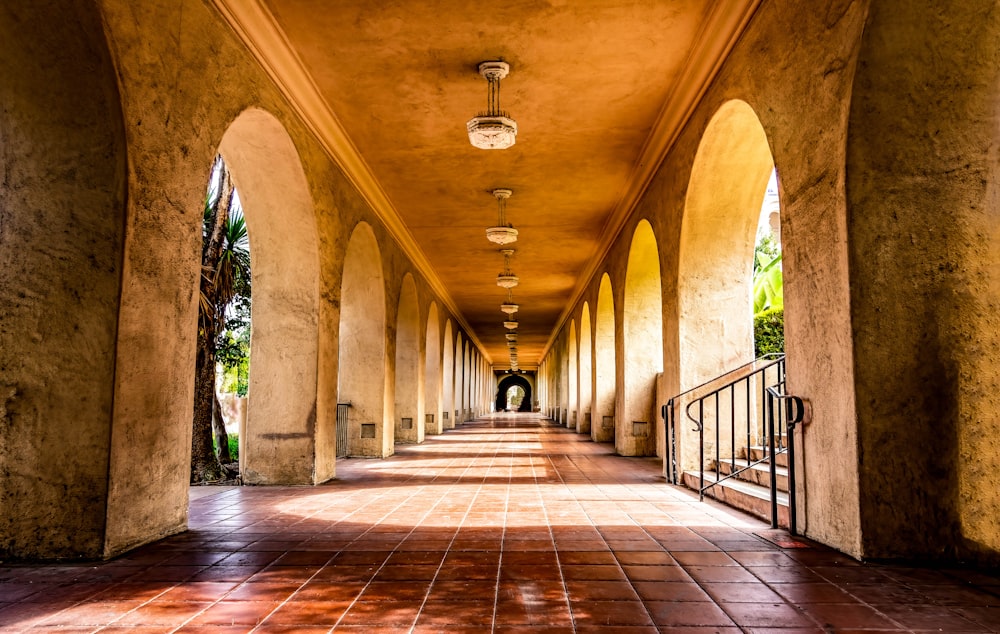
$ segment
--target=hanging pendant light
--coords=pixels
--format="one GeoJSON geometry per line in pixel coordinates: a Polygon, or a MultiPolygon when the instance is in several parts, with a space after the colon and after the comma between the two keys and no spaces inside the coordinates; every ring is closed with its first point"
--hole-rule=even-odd
{"type": "Polygon", "coordinates": [[[518,312],[519,308],[519,305],[513,302],[512,293],[510,289],[508,289],[507,296],[505,303],[500,305],[501,311],[511,316],[518,312]]]}
{"type": "Polygon", "coordinates": [[[518,232],[512,225],[507,224],[505,214],[506,201],[512,194],[511,189],[496,189],[492,192],[498,203],[498,219],[497,226],[489,227],[486,230],[487,239],[492,242],[501,245],[512,243],[517,240],[518,232]]]}
{"type": "Polygon", "coordinates": [[[504,327],[511,330],[516,330],[518,327],[518,321],[514,320],[509,320],[503,322],[504,327]]]}
{"type": "Polygon", "coordinates": [[[488,82],[488,108],[486,112],[478,115],[467,122],[467,129],[471,145],[481,149],[505,149],[514,145],[517,132],[517,124],[508,114],[500,109],[500,81],[508,75],[510,70],[509,64],[501,61],[484,61],[479,64],[478,68],[479,72],[488,82]]]}
{"type": "Polygon", "coordinates": [[[516,252],[512,249],[504,249],[500,251],[504,256],[504,269],[502,273],[498,274],[497,279],[497,285],[504,288],[510,289],[518,285],[519,279],[517,276],[510,271],[510,257],[516,252]]]}

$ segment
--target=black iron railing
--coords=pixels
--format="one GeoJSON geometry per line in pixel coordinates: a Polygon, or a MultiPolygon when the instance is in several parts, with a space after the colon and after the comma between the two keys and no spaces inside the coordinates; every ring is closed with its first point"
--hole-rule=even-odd
{"type": "MultiPolygon", "coordinates": [[[[778,385],[766,387],[770,452],[775,453],[776,428],[786,430],[784,444],[787,455],[787,479],[789,514],[789,533],[793,535],[797,534],[794,437],[795,427],[805,419],[805,409],[803,399],[799,397],[785,394],[785,383],[783,379],[778,385]]],[[[770,476],[772,507],[771,527],[778,527],[777,505],[773,503],[777,495],[777,477],[775,461],[771,461],[770,476]]]]}
{"type": "MultiPolygon", "coordinates": [[[[770,463],[771,514],[773,526],[777,527],[777,485],[776,456],[787,452],[788,442],[787,431],[789,419],[786,402],[790,397],[783,394],[785,379],[785,356],[781,354],[762,357],[675,396],[662,407],[667,445],[667,480],[674,484],[681,483],[683,469],[679,459],[682,452],[679,430],[679,411],[683,408],[684,414],[694,425],[693,431],[698,432],[698,487],[700,500],[712,488],[766,462],[770,463]],[[714,466],[714,475],[706,482],[706,469],[708,465],[714,466]],[[755,460],[751,452],[751,447],[760,447],[761,456],[755,460]]],[[[795,486],[790,475],[789,486],[795,486]]]]}
{"type": "Polygon", "coordinates": [[[336,430],[336,457],[340,458],[348,456],[348,439],[349,417],[349,411],[351,407],[351,403],[337,403],[336,430]]]}

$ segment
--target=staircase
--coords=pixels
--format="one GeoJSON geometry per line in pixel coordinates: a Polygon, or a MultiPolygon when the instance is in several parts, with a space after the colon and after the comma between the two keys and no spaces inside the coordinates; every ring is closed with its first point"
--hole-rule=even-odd
{"type": "Polygon", "coordinates": [[[661,410],[665,423],[667,454],[665,458],[665,475],[671,484],[680,484],[698,491],[700,498],[709,497],[769,521],[774,528],[784,526],[795,532],[794,490],[794,461],[789,449],[795,424],[801,421],[804,410],[801,398],[784,394],[785,376],[785,355],[774,355],[755,360],[671,398],[661,410]]]}
{"type": "MultiPolygon", "coordinates": [[[[704,473],[704,485],[700,481],[700,471],[688,470],[683,472],[683,484],[698,492],[705,485],[704,495],[768,521],[772,520],[771,485],[771,462],[767,457],[767,447],[756,445],[740,448],[734,457],[718,460],[710,460],[704,473]]],[[[788,463],[786,450],[780,449],[775,454],[775,473],[777,516],[778,526],[789,527],[788,463]]]]}

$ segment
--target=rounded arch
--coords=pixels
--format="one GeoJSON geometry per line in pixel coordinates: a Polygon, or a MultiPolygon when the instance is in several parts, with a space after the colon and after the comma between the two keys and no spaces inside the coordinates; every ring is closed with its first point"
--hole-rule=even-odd
{"type": "MultiPolygon", "coordinates": [[[[244,482],[258,484],[300,484],[314,481],[314,464],[301,458],[313,454],[316,437],[332,438],[333,421],[315,421],[319,346],[319,244],[312,198],[298,152],[283,125],[272,114],[254,107],[241,113],[228,127],[218,148],[228,167],[242,203],[250,245],[253,292],[251,353],[246,432],[239,458],[244,482]]],[[[328,440],[315,446],[316,451],[330,451],[332,443],[328,440]]],[[[315,473],[324,480],[333,473],[315,473]]],[[[324,465],[333,462],[325,455],[324,465]]]]}
{"type": "Polygon", "coordinates": [[[396,323],[394,411],[395,433],[395,442],[406,443],[418,443],[424,440],[423,409],[423,368],[421,363],[420,326],[420,318],[416,287],[412,274],[406,273],[403,278],[399,297],[396,323]]]}
{"type": "Polygon", "coordinates": [[[594,351],[594,389],[593,396],[591,436],[595,442],[608,442],[614,440],[614,426],[617,369],[615,344],[616,332],[613,290],[609,274],[604,273],[600,282],[596,311],[594,351]]]}
{"type": "Polygon", "coordinates": [[[592,352],[593,344],[589,303],[585,301],[582,308],[580,319],[580,328],[578,346],[578,360],[579,379],[578,394],[579,410],[577,428],[578,433],[591,433],[593,374],[592,352]]]}
{"type": "Polygon", "coordinates": [[[338,402],[351,403],[348,419],[348,455],[362,457],[385,457],[393,453],[394,429],[387,402],[386,325],[386,292],[380,250],[372,228],[366,222],[359,222],[351,234],[345,256],[340,299],[338,402]]]}
{"type": "Polygon", "coordinates": [[[567,377],[568,382],[567,389],[567,418],[566,425],[572,429],[576,429],[578,425],[578,385],[579,381],[576,332],[576,320],[571,318],[567,335],[567,366],[568,370],[567,377]]]}
{"type": "Polygon", "coordinates": [[[524,377],[518,374],[511,374],[505,376],[499,380],[495,397],[495,407],[497,412],[503,412],[507,406],[507,392],[511,387],[516,386],[521,387],[524,391],[525,395],[517,411],[522,412],[528,412],[532,411],[532,387],[531,382],[524,377]]]}
{"type": "Polygon", "coordinates": [[[622,390],[616,404],[616,452],[628,456],[643,456],[654,455],[656,450],[656,417],[655,408],[657,379],[663,368],[662,314],[663,310],[659,255],[655,236],[649,221],[641,220],[634,231],[627,261],[622,312],[622,337],[623,345],[622,390]]]}
{"type": "Polygon", "coordinates": [[[462,365],[463,363],[462,402],[462,417],[463,422],[470,420],[471,405],[470,402],[470,393],[472,381],[472,341],[468,339],[464,339],[463,344],[462,365]]]}
{"type": "Polygon", "coordinates": [[[441,416],[443,429],[453,429],[455,425],[455,354],[454,339],[451,318],[446,321],[444,332],[442,362],[442,411],[441,416]]]}
{"type": "Polygon", "coordinates": [[[752,359],[754,355],[753,336],[752,272],[755,235],[763,198],[774,164],[766,134],[756,114],[748,104],[738,99],[722,105],[709,122],[696,154],[686,195],[679,250],[678,286],[680,389],[688,389],[752,359]]]}
{"type": "Polygon", "coordinates": [[[464,381],[464,350],[462,334],[459,330],[455,335],[454,348],[454,398],[453,427],[462,422],[463,397],[462,397],[464,381]]]}
{"type": "Polygon", "coordinates": [[[424,372],[425,392],[424,398],[425,420],[425,434],[439,434],[443,431],[441,418],[442,400],[442,380],[441,337],[440,320],[436,302],[432,301],[429,306],[425,334],[425,361],[424,372]]]}

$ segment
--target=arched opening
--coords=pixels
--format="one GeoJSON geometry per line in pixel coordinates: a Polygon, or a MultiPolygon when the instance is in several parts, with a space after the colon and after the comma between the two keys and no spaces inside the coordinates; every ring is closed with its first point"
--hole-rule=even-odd
{"type": "MultiPolygon", "coordinates": [[[[182,403],[166,421],[161,410],[140,422],[147,432],[112,445],[117,430],[115,381],[128,379],[116,362],[116,351],[140,353],[153,328],[148,317],[130,346],[119,329],[119,309],[122,304],[127,193],[126,138],[115,71],[96,3],[57,3],[15,2],[0,7],[0,189],[0,363],[3,391],[0,421],[0,495],[0,559],[101,558],[120,532],[128,531],[133,544],[177,529],[185,520],[173,511],[186,492],[190,425],[190,378],[186,372],[178,394],[164,392],[182,403]],[[145,520],[131,523],[112,512],[115,486],[145,520]],[[139,471],[135,457],[139,448],[147,455],[139,471]],[[156,501],[141,501],[146,491],[158,493],[156,501]],[[147,472],[166,473],[157,479],[147,472]]],[[[157,246],[177,252],[195,246],[192,226],[177,243],[157,246]]],[[[148,346],[169,354],[171,346],[159,340],[148,346]]],[[[169,355],[159,367],[172,367],[178,355],[169,355]]]]}
{"type": "Polygon", "coordinates": [[[569,348],[568,333],[564,329],[559,338],[558,351],[558,402],[559,406],[558,421],[562,426],[568,426],[569,414],[569,389],[570,379],[569,348]]]}
{"type": "Polygon", "coordinates": [[[333,420],[317,419],[319,335],[319,242],[311,195],[297,150],[280,121],[261,109],[248,109],[229,126],[218,149],[230,169],[242,203],[248,229],[253,277],[253,302],[250,353],[253,363],[249,376],[246,433],[241,439],[240,464],[244,482],[260,484],[302,484],[326,480],[333,475],[333,420]],[[316,455],[316,462],[301,457],[316,455]]]}
{"type": "Polygon", "coordinates": [[[532,411],[532,389],[531,382],[526,378],[519,374],[509,374],[500,379],[497,385],[495,400],[495,407],[497,412],[510,411],[528,412],[532,411]],[[520,399],[515,407],[511,405],[511,390],[520,390],[520,399]]]}
{"type": "Polygon", "coordinates": [[[443,430],[454,429],[455,425],[455,350],[451,319],[447,319],[445,326],[443,342],[442,369],[443,399],[441,417],[443,430]]]}
{"type": "Polygon", "coordinates": [[[395,435],[395,443],[420,443],[424,440],[423,409],[423,387],[420,348],[420,318],[415,284],[412,275],[408,273],[403,278],[397,314],[396,326],[394,407],[395,435]]]}
{"type": "Polygon", "coordinates": [[[595,442],[609,442],[615,439],[616,364],[614,299],[610,278],[606,272],[602,277],[599,288],[596,315],[594,350],[594,389],[593,398],[591,436],[595,442]]]}
{"type": "Polygon", "coordinates": [[[587,434],[591,433],[592,415],[592,397],[593,381],[592,352],[593,342],[591,328],[590,308],[588,302],[584,302],[581,315],[578,350],[579,358],[578,366],[579,370],[579,379],[578,394],[579,410],[577,428],[577,432],[587,434]]]}
{"type": "Polygon", "coordinates": [[[461,332],[456,332],[454,344],[455,357],[454,376],[454,399],[453,426],[458,426],[462,421],[463,395],[464,375],[464,350],[461,332]]]}
{"type": "Polygon", "coordinates": [[[494,398],[494,406],[498,412],[508,411],[523,412],[531,412],[531,399],[532,393],[530,381],[520,374],[505,374],[497,383],[497,387],[496,394],[494,398]],[[509,404],[509,391],[516,387],[523,392],[523,397],[518,403],[517,408],[512,408],[509,404]]]}
{"type": "Polygon", "coordinates": [[[695,157],[686,199],[679,252],[678,295],[680,342],[680,388],[688,389],[753,359],[752,269],[756,230],[768,181],[774,167],[766,134],[751,107],[743,101],[733,100],[723,105],[709,123],[695,157]]]}
{"type": "MultiPolygon", "coordinates": [[[[774,164],[765,132],[753,109],[743,101],[733,100],[720,107],[707,126],[694,160],[686,197],[679,250],[678,279],[679,343],[679,377],[681,390],[687,390],[734,369],[754,359],[753,314],[753,268],[755,242],[762,204],[774,164]]],[[[696,469],[700,460],[697,435],[681,425],[678,462],[683,470],[696,469]]],[[[750,419],[740,418],[733,423],[739,427],[746,425],[746,435],[760,434],[757,416],[761,403],[745,402],[732,405],[733,412],[750,412],[750,419]]],[[[731,455],[736,451],[729,428],[720,431],[717,449],[721,455],[731,455]]],[[[706,437],[714,438],[716,429],[706,429],[706,437]]],[[[752,399],[758,399],[757,390],[752,390],[752,399]]]]}
{"type": "Polygon", "coordinates": [[[394,427],[386,401],[387,382],[386,353],[386,306],[384,279],[380,251],[373,231],[367,223],[361,222],[355,228],[349,241],[345,257],[340,299],[338,403],[350,403],[348,418],[347,455],[359,457],[385,457],[393,453],[394,427]]]}
{"type": "Polygon", "coordinates": [[[656,446],[656,393],[657,379],[663,368],[662,312],[663,308],[659,259],[656,241],[652,228],[646,220],[641,220],[634,232],[627,262],[622,315],[623,346],[622,391],[616,404],[616,452],[626,456],[655,456],[656,446]]]}
{"type": "Polygon", "coordinates": [[[443,430],[441,417],[442,403],[442,372],[440,327],[438,311],[436,302],[431,302],[428,312],[425,339],[425,368],[424,372],[425,390],[424,402],[425,418],[425,434],[441,434],[443,430]]]}
{"type": "Polygon", "coordinates": [[[568,333],[568,355],[567,362],[568,368],[567,379],[568,383],[567,388],[567,412],[568,410],[566,425],[572,429],[576,429],[578,424],[578,386],[579,382],[576,331],[576,323],[575,319],[571,319],[568,333]]]}
{"type": "Polygon", "coordinates": [[[245,424],[239,411],[244,411],[249,378],[251,275],[251,259],[248,234],[238,193],[229,168],[221,156],[217,156],[211,170],[203,209],[202,246],[200,250],[199,313],[196,329],[197,352],[194,379],[194,400],[191,442],[191,484],[225,482],[232,483],[240,470],[233,462],[238,458],[230,448],[230,433],[235,431],[238,438],[245,438],[245,424]]]}
{"type": "Polygon", "coordinates": [[[506,409],[510,411],[519,411],[524,400],[525,394],[524,389],[519,386],[512,386],[507,391],[506,396],[506,409]]]}
{"type": "Polygon", "coordinates": [[[472,342],[466,339],[463,343],[463,374],[462,397],[462,408],[463,422],[471,419],[471,403],[470,399],[472,379],[472,367],[471,363],[472,351],[472,342]]]}

